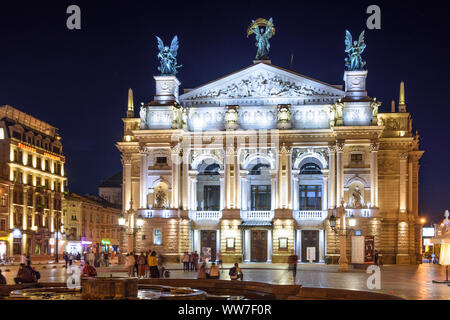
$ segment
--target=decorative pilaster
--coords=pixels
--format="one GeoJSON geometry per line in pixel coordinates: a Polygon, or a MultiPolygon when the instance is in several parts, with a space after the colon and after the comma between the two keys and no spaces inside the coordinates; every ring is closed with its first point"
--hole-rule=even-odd
{"type": "Polygon", "coordinates": [[[247,176],[249,172],[246,170],[240,170],[240,177],[241,197],[241,210],[248,210],[248,200],[247,187],[248,183],[247,176]]]}
{"type": "Polygon", "coordinates": [[[234,205],[233,202],[233,188],[232,177],[234,169],[234,149],[232,145],[231,145],[226,148],[225,166],[225,193],[226,199],[225,208],[230,209],[232,209],[234,205]]]}
{"type": "Polygon", "coordinates": [[[400,196],[399,209],[401,214],[407,212],[407,186],[408,182],[407,167],[408,153],[402,153],[399,155],[400,167],[399,189],[400,196]]]}
{"type": "Polygon", "coordinates": [[[180,149],[179,145],[177,145],[172,148],[171,152],[172,166],[172,201],[171,208],[178,209],[179,207],[179,197],[180,189],[179,185],[180,177],[180,166],[181,164],[180,149]]]}
{"type": "Polygon", "coordinates": [[[124,203],[123,210],[127,212],[130,208],[131,194],[132,190],[131,177],[131,172],[132,158],[131,154],[122,154],[123,174],[123,205],[124,203]]]}
{"type": "Polygon", "coordinates": [[[147,151],[148,153],[147,147],[143,146],[145,145],[140,145],[139,147],[140,161],[140,200],[139,205],[141,209],[146,209],[148,208],[147,203],[147,194],[148,190],[147,186],[148,172],[148,156],[147,151]]]}
{"type": "Polygon", "coordinates": [[[371,206],[374,207],[378,207],[378,153],[379,145],[378,141],[374,141],[370,144],[371,156],[370,166],[371,188],[371,206]]]}
{"type": "Polygon", "coordinates": [[[234,158],[233,156],[234,162],[233,169],[233,178],[234,186],[233,190],[234,206],[235,209],[239,209],[241,201],[240,196],[241,190],[240,185],[239,174],[240,176],[239,159],[239,154],[237,148],[234,152],[234,158]]]}
{"type": "Polygon", "coordinates": [[[299,171],[298,169],[296,170],[292,170],[292,176],[293,192],[292,190],[293,205],[292,209],[295,210],[299,210],[299,171]]]}
{"type": "Polygon", "coordinates": [[[327,200],[328,192],[328,170],[322,170],[323,183],[322,194],[322,210],[328,210],[328,198],[327,200]]]}
{"type": "Polygon", "coordinates": [[[189,199],[189,191],[188,193],[189,187],[189,159],[190,151],[186,151],[188,152],[183,152],[183,164],[182,185],[182,198],[183,210],[189,210],[190,206],[189,199]]]}
{"type": "Polygon", "coordinates": [[[197,204],[197,171],[195,170],[190,170],[189,173],[189,194],[190,210],[197,210],[198,205],[197,204]]]}
{"type": "Polygon", "coordinates": [[[225,197],[226,193],[225,184],[225,171],[223,170],[219,170],[220,178],[220,210],[221,210],[225,209],[226,205],[225,204],[226,201],[225,197]]]}
{"type": "Polygon", "coordinates": [[[337,207],[336,196],[336,146],[334,145],[330,145],[329,148],[329,178],[330,182],[329,195],[329,208],[333,208],[337,207]]]}
{"type": "Polygon", "coordinates": [[[344,165],[343,161],[344,145],[344,141],[339,141],[336,143],[337,151],[337,183],[336,190],[337,188],[336,195],[336,206],[337,208],[340,204],[340,203],[344,196],[344,165]]]}
{"type": "Polygon", "coordinates": [[[277,207],[277,193],[278,195],[277,186],[277,171],[275,170],[271,170],[271,190],[272,188],[271,197],[271,210],[275,210],[277,207]]]}

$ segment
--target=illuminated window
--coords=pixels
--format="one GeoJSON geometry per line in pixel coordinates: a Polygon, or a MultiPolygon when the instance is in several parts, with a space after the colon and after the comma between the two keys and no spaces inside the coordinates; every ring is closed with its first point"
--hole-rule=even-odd
{"type": "Polygon", "coordinates": [[[4,138],[4,129],[2,128],[0,128],[0,140],[3,140],[4,138]]]}
{"type": "Polygon", "coordinates": [[[300,210],[322,210],[322,185],[300,185],[300,210]]]}
{"type": "Polygon", "coordinates": [[[154,229],[154,233],[153,244],[156,245],[161,245],[162,243],[162,234],[160,229],[154,229]]]}

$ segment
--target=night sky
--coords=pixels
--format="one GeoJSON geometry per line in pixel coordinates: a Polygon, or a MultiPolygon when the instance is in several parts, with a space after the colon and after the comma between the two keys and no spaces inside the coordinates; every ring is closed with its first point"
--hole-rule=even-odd
{"type": "Polygon", "coordinates": [[[448,206],[450,173],[448,163],[450,158],[448,93],[450,89],[449,65],[449,20],[443,4],[431,1],[418,3],[398,1],[383,2],[317,1],[220,1],[177,2],[173,1],[72,1],[2,1],[0,7],[0,104],[9,104],[59,128],[67,161],[70,192],[96,194],[99,182],[121,170],[120,155],[114,144],[121,139],[123,126],[120,118],[125,117],[128,87],[134,88],[135,106],[152,100],[154,95],[154,75],[158,74],[157,46],[155,36],[159,35],[168,44],[176,33],[181,41],[177,60],[183,65],[178,76],[182,88],[192,88],[252,64],[256,51],[254,37],[246,38],[246,30],[252,19],[273,17],[277,35],[271,39],[270,59],[274,65],[290,69],[290,54],[294,53],[293,71],[332,84],[343,84],[345,29],[349,29],[355,38],[365,28],[367,47],[363,57],[367,62],[369,95],[383,102],[379,112],[389,112],[392,98],[398,104],[399,82],[405,80],[407,109],[413,115],[413,126],[421,136],[421,149],[425,150],[420,169],[420,213],[438,222],[448,206]],[[66,8],[72,4],[80,5],[82,13],[82,30],[71,31],[66,28],[66,8]],[[366,7],[374,3],[381,7],[381,30],[366,30],[366,7]]]}

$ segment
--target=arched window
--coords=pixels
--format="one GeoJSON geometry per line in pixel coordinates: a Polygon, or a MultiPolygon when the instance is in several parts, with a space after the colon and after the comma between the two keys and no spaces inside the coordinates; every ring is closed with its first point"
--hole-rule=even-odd
{"type": "Polygon", "coordinates": [[[270,169],[270,165],[261,163],[257,163],[259,164],[254,165],[252,169],[251,169],[249,174],[252,175],[260,175],[266,170],[270,169]]]}
{"type": "Polygon", "coordinates": [[[318,165],[314,163],[305,163],[300,169],[300,174],[320,174],[322,173],[320,168],[319,165],[318,165]]]}

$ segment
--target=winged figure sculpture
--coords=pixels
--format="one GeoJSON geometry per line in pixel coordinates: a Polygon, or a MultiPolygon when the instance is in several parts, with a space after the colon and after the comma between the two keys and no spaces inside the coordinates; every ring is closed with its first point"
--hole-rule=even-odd
{"type": "Polygon", "coordinates": [[[156,37],[158,42],[158,46],[159,52],[157,56],[160,61],[160,65],[158,69],[161,73],[161,75],[176,75],[177,71],[182,65],[177,65],[177,59],[176,61],[177,52],[179,47],[178,38],[176,34],[171,43],[170,47],[164,45],[163,41],[157,35],[156,37]]]}
{"type": "Polygon", "coordinates": [[[366,62],[362,60],[361,55],[366,47],[366,45],[364,42],[364,36],[365,30],[360,35],[358,41],[352,41],[352,36],[348,30],[346,30],[346,34],[345,43],[346,47],[345,52],[349,55],[345,59],[345,65],[348,71],[353,71],[362,70],[366,64],[366,62]]]}

